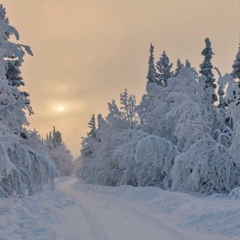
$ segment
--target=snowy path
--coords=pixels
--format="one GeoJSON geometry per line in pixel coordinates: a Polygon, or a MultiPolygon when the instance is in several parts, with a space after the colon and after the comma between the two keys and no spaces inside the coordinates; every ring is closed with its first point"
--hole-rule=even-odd
{"type": "MultiPolygon", "coordinates": [[[[219,199],[201,199],[186,194],[166,192],[160,189],[152,188],[134,188],[129,186],[125,186],[114,188],[88,185],[82,184],[77,180],[72,178],[58,183],[58,188],[75,202],[66,209],[66,222],[59,225],[55,225],[54,228],[56,235],[56,239],[65,240],[69,239],[76,240],[144,240],[150,239],[153,240],[188,240],[192,239],[197,240],[205,239],[212,240],[216,240],[239,239],[240,233],[236,238],[227,236],[228,232],[223,229],[223,236],[221,233],[221,228],[228,219],[224,219],[219,223],[220,229],[211,230],[208,225],[216,228],[212,222],[219,222],[214,220],[214,213],[221,209],[228,209],[224,200],[220,205],[214,209],[211,203],[217,203],[219,199]],[[199,205],[206,202],[206,206],[202,205],[204,209],[210,213],[207,216],[199,205]],[[182,222],[184,218],[190,216],[186,223],[182,222]],[[159,193],[164,197],[162,200],[158,197],[159,193]],[[209,232],[205,233],[203,228],[207,228],[209,232]],[[203,217],[210,218],[210,223],[205,221],[209,221],[203,217]],[[211,214],[210,206],[212,208],[213,214],[211,214]],[[187,213],[182,214],[186,209],[187,213]],[[157,208],[162,208],[161,212],[157,208]],[[188,210],[186,206],[191,207],[188,210]]],[[[237,207],[239,212],[234,215],[238,220],[240,209],[237,203],[233,202],[233,206],[237,207]]],[[[217,218],[222,217],[222,211],[219,216],[217,213],[217,218]]],[[[237,210],[230,210],[231,213],[237,210]]],[[[235,221],[233,217],[231,221],[235,221]]],[[[236,225],[236,229],[240,226],[236,225]]]]}
{"type": "Polygon", "coordinates": [[[0,240],[149,240],[240,240],[240,199],[235,200],[222,196],[194,196],[183,193],[165,191],[158,188],[149,187],[145,188],[139,187],[135,188],[130,186],[108,187],[89,185],[83,184],[73,177],[57,178],[56,185],[56,189],[53,193],[48,191],[28,197],[17,199],[16,198],[0,199],[0,240]]]}
{"type": "Polygon", "coordinates": [[[89,193],[80,192],[75,190],[71,187],[76,180],[73,179],[64,183],[60,186],[61,190],[69,195],[75,202],[75,204],[68,208],[68,213],[70,217],[75,224],[67,227],[63,225],[58,227],[57,232],[58,232],[57,239],[90,240],[136,240],[134,239],[143,240],[149,239],[153,240],[166,239],[187,240],[188,238],[173,228],[164,225],[161,221],[142,211],[133,207],[135,206],[128,206],[120,201],[113,198],[89,193]]]}

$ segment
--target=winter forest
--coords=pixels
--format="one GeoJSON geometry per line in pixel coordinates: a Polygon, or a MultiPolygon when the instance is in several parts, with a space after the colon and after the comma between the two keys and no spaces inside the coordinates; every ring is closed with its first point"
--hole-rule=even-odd
{"type": "Polygon", "coordinates": [[[146,91],[138,105],[134,95],[129,94],[127,90],[120,94],[120,107],[114,99],[108,105],[109,114],[104,118],[101,114],[92,116],[88,124],[90,130],[87,135],[82,141],[81,155],[77,160],[78,164],[74,165],[72,155],[64,143],[60,132],[53,127],[45,139],[40,136],[36,130],[32,131],[26,129],[28,122],[25,114],[33,114],[28,93],[21,90],[24,85],[20,70],[25,54],[33,55],[30,47],[22,44],[11,42],[9,38],[14,37],[19,41],[19,35],[16,29],[10,24],[3,6],[1,4],[0,13],[0,62],[0,73],[1,77],[0,92],[1,106],[0,110],[1,126],[0,153],[0,193],[1,197],[32,195],[46,186],[54,187],[54,178],[61,176],[69,176],[74,174],[85,183],[113,186],[125,185],[140,186],[151,186],[178,191],[203,193],[207,194],[220,193],[231,194],[240,190],[240,158],[238,153],[240,148],[240,99],[240,50],[233,62],[232,72],[222,75],[219,69],[211,64],[213,54],[210,38],[205,38],[205,47],[200,54],[204,57],[198,73],[187,59],[184,65],[178,58],[175,71],[165,51],[155,63],[154,47],[151,43],[146,86],[146,91]],[[81,166],[76,169],[75,165],[81,166]]]}
{"type": "Polygon", "coordinates": [[[222,76],[220,70],[212,65],[211,60],[214,55],[210,39],[205,38],[205,47],[200,54],[204,57],[198,73],[187,59],[184,65],[178,58],[177,67],[174,71],[173,66],[164,50],[156,64],[154,58],[154,46],[150,45],[150,55],[148,65],[146,92],[142,97],[140,104],[136,104],[135,96],[130,94],[125,90],[120,96],[120,107],[114,100],[108,104],[109,115],[104,119],[100,113],[96,119],[94,114],[88,124],[90,130],[87,137],[82,140],[81,159],[81,166],[75,174],[86,183],[115,186],[122,185],[145,186],[154,186],[164,189],[171,189],[175,191],[198,192],[207,194],[220,193],[234,193],[239,191],[240,181],[240,157],[239,153],[240,145],[240,107],[239,103],[240,95],[239,83],[240,75],[240,50],[237,54],[232,66],[232,72],[222,76]]]}
{"type": "MultiPolygon", "coordinates": [[[[193,66],[189,60],[170,59],[165,50],[157,57],[153,44],[147,40],[141,49],[146,49],[146,57],[137,57],[146,64],[146,75],[142,76],[144,87],[138,102],[135,95],[129,93],[132,84],[137,93],[138,88],[128,80],[129,85],[116,99],[107,103],[108,113],[95,113],[93,109],[103,112],[100,100],[104,103],[108,99],[98,99],[103,92],[108,97],[109,91],[114,96],[118,90],[116,82],[111,82],[114,88],[109,84],[116,67],[109,67],[109,59],[113,60],[123,51],[120,47],[112,54],[115,42],[111,48],[109,42],[114,35],[119,43],[123,37],[116,34],[115,23],[122,24],[122,7],[133,8],[142,4],[138,14],[145,21],[141,11],[146,12],[145,7],[146,1],[112,1],[74,1],[70,4],[65,1],[38,2],[37,6],[28,0],[12,6],[17,11],[30,12],[30,16],[39,11],[40,26],[51,18],[44,18],[57,9],[55,21],[58,25],[59,36],[54,30],[47,42],[43,41],[50,32],[43,26],[44,36],[38,39],[43,33],[32,37],[45,46],[49,41],[55,45],[57,50],[49,51],[54,47],[34,52],[34,44],[30,44],[33,48],[19,42],[19,33],[9,20],[4,6],[0,3],[0,216],[0,240],[136,240],[184,240],[188,239],[201,240],[209,239],[228,240],[239,240],[240,188],[240,45],[235,59],[231,60],[229,73],[223,74],[219,68],[213,64],[214,56],[214,43],[208,37],[202,40],[200,51],[192,53],[201,57],[197,66],[193,66]],[[46,109],[38,114],[34,107],[34,99],[25,86],[26,77],[22,72],[24,60],[28,62],[28,56],[38,55],[40,51],[45,59],[53,55],[55,75],[48,74],[53,65],[46,61],[50,68],[44,68],[40,63],[39,79],[33,76],[35,95],[40,93],[39,103],[46,109]],[[102,78],[94,88],[101,82],[103,90],[97,89],[98,94],[91,90],[92,84],[96,79],[95,75],[81,75],[79,72],[92,70],[101,59],[106,61],[108,80],[98,71],[106,65],[100,65],[94,71],[102,78]],[[73,147],[76,137],[85,126],[87,134],[78,140],[79,152],[74,158],[64,141],[65,129],[73,141],[68,146],[73,147]],[[91,48],[92,44],[98,49],[102,40],[106,40],[109,54],[102,56],[102,52],[91,48]],[[65,25],[58,22],[67,15],[79,24],[77,31],[67,20],[65,25]],[[77,41],[81,48],[69,47],[68,40],[81,33],[77,41]],[[83,49],[91,55],[81,54],[81,58],[88,63],[79,69],[81,63],[78,50],[83,49]],[[30,130],[33,122],[30,118],[34,113],[37,117],[38,129],[30,130]],[[72,119],[81,115],[88,118],[79,120],[77,129],[72,119]],[[85,22],[78,18],[80,6],[84,6],[83,16],[85,22]],[[120,12],[115,21],[110,21],[113,11],[120,12]],[[99,22],[99,10],[105,17],[103,26],[99,22]],[[62,54],[71,50],[77,57],[75,61],[72,56],[62,54]],[[72,36],[66,33],[64,26],[71,27],[72,36]],[[61,34],[68,37],[62,42],[58,41],[61,34]],[[87,27],[86,36],[82,36],[83,26],[87,27]],[[56,58],[61,58],[65,68],[60,63],[55,62],[56,58]],[[31,11],[26,11],[24,4],[29,4],[31,11]],[[42,90],[37,89],[42,78],[42,90]],[[43,138],[41,130],[46,130],[47,134],[43,138]],[[91,42],[93,35],[98,41],[91,42]],[[81,76],[86,76],[86,84],[81,76]],[[66,59],[70,62],[65,67],[66,59]],[[72,76],[68,71],[75,71],[72,76]],[[110,31],[110,25],[115,27],[110,31]],[[93,31],[95,24],[97,31],[93,31]]],[[[131,64],[131,69],[124,71],[120,68],[116,72],[124,72],[126,79],[133,69],[142,75],[141,68],[131,64]]],[[[123,45],[128,44],[129,39],[135,40],[134,36],[139,37],[139,29],[131,36],[132,24],[123,45]]],[[[155,0],[158,7],[164,3],[172,12],[172,2],[155,0]]],[[[37,70],[30,66],[32,73],[38,74],[37,70]]],[[[135,51],[140,51],[138,43],[135,51]]],[[[124,62],[116,61],[119,66],[124,62]]],[[[127,28],[122,25],[124,33],[127,28]]],[[[36,24],[32,28],[37,31],[36,24]]],[[[130,21],[126,18],[125,25],[130,21]]],[[[182,54],[176,53],[175,58],[182,54]]],[[[65,136],[66,143],[70,140],[65,136]]],[[[155,8],[148,13],[154,13],[155,8]]],[[[29,25],[25,28],[29,31],[29,25]]]]}

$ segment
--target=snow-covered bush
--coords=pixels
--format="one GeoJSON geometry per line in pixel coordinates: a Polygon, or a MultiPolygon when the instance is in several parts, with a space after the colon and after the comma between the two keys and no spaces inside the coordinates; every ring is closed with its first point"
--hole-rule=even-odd
{"type": "MultiPolygon", "coordinates": [[[[177,151],[170,141],[164,139],[153,135],[148,135],[144,132],[136,131],[131,134],[130,142],[126,142],[115,149],[114,154],[114,158],[120,169],[123,173],[122,178],[119,184],[130,184],[136,186],[156,186],[161,187],[167,189],[171,185],[169,180],[171,171],[177,151]],[[141,135],[141,139],[138,139],[139,135],[141,135]]],[[[122,140],[127,138],[121,135],[122,140]]]]}
{"type": "Polygon", "coordinates": [[[172,186],[172,190],[189,191],[194,191],[211,194],[212,193],[228,193],[232,189],[240,184],[239,182],[240,170],[240,164],[235,162],[230,153],[226,147],[217,143],[209,136],[208,138],[202,139],[192,145],[188,150],[188,151],[179,155],[175,159],[175,163],[171,172],[172,186]]]}

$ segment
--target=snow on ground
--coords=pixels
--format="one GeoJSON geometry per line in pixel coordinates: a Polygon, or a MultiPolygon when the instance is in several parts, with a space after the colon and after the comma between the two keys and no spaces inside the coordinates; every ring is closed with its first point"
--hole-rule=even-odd
{"type": "Polygon", "coordinates": [[[74,178],[59,178],[56,182],[57,188],[53,193],[46,192],[32,196],[19,199],[9,198],[0,198],[0,240],[15,240],[22,239],[31,240],[35,239],[40,240],[122,240],[151,240],[200,239],[217,240],[240,239],[240,199],[229,199],[225,196],[218,195],[210,196],[193,195],[182,193],[172,192],[150,187],[144,188],[139,187],[135,188],[130,186],[110,187],[87,185],[83,184],[74,178]]]}

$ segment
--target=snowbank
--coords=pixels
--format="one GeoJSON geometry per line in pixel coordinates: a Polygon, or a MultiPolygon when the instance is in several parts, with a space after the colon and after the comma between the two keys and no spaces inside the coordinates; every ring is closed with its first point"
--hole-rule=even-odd
{"type": "MultiPolygon", "coordinates": [[[[155,187],[134,187],[130,186],[108,187],[91,185],[87,185],[77,182],[74,187],[76,190],[90,192],[101,195],[115,197],[124,201],[138,208],[148,212],[156,218],[163,220],[163,215],[165,220],[169,223],[169,225],[173,224],[181,228],[195,232],[220,235],[225,239],[231,238],[232,239],[240,239],[240,198],[236,198],[236,194],[233,194],[234,198],[230,199],[226,195],[214,194],[210,196],[206,196],[194,193],[190,194],[166,191],[155,187]]],[[[209,239],[214,239],[209,234],[209,239]]]]}

